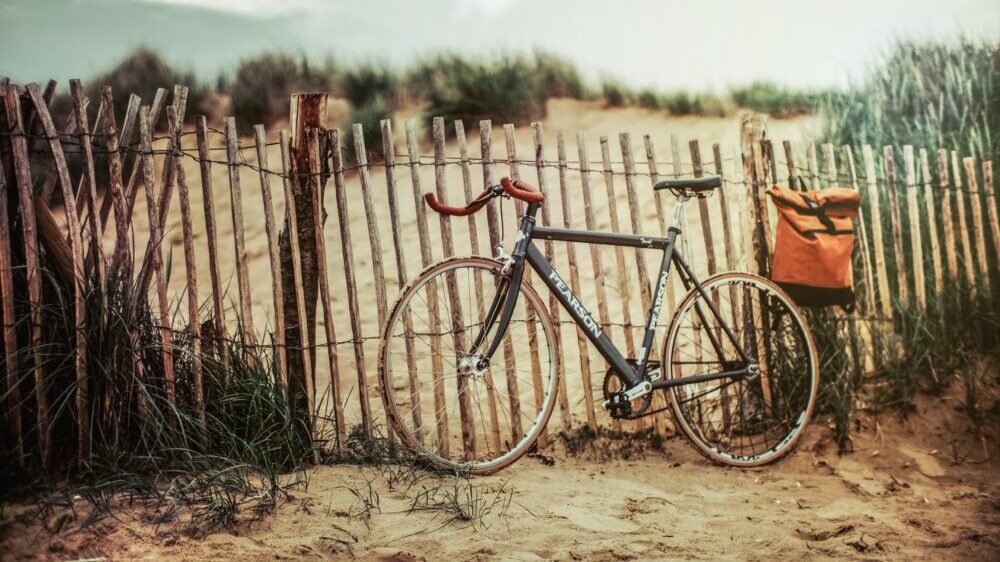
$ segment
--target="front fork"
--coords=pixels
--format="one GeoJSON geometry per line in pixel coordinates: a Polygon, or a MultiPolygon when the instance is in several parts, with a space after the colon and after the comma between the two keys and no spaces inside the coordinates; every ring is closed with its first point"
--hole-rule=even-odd
{"type": "Polygon", "coordinates": [[[486,315],[481,332],[474,341],[469,353],[472,354],[483,345],[499,319],[499,326],[486,353],[480,357],[476,368],[482,370],[487,368],[492,357],[499,347],[505,335],[515,307],[516,306],[524,272],[526,252],[535,223],[535,216],[540,205],[536,203],[531,203],[522,217],[517,240],[512,253],[508,256],[503,255],[502,246],[498,248],[498,257],[502,263],[500,285],[486,315]]]}

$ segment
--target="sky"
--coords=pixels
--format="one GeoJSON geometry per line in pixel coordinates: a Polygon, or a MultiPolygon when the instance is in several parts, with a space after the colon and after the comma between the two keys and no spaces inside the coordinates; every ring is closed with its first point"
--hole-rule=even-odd
{"type": "Polygon", "coordinates": [[[609,74],[636,86],[662,89],[719,90],[760,79],[803,88],[842,88],[862,78],[897,39],[910,38],[954,41],[962,35],[1000,42],[1000,0],[658,0],[364,0],[0,0],[0,74],[20,82],[89,77],[109,68],[138,45],[154,48],[168,61],[210,79],[244,59],[267,50],[281,50],[321,60],[329,56],[345,61],[381,60],[400,67],[421,56],[444,50],[487,55],[507,51],[529,51],[536,46],[572,59],[591,82],[609,74]]]}

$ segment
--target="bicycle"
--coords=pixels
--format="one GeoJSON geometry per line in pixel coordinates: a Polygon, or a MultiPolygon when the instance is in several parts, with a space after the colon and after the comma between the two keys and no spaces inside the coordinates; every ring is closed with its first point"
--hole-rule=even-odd
{"type": "Polygon", "coordinates": [[[527,183],[504,178],[463,207],[450,207],[425,193],[426,203],[438,213],[459,217],[475,213],[496,197],[515,198],[527,203],[512,252],[508,256],[500,245],[497,258],[471,257],[449,258],[427,268],[403,290],[384,326],[379,359],[383,402],[392,428],[408,448],[437,468],[485,475],[509,466],[531,448],[542,433],[554,409],[559,373],[559,353],[553,323],[538,293],[525,278],[526,266],[534,270],[610,367],[602,389],[603,405],[614,419],[635,419],[664,410],[651,407],[654,391],[667,392],[675,419],[694,446],[712,461],[746,468],[776,461],[794,448],[812,415],[818,388],[818,363],[813,339],[800,311],[779,287],[763,277],[744,273],[722,273],[700,282],[676,249],[684,204],[693,197],[705,197],[723,185],[720,176],[658,181],[653,189],[670,189],[677,197],[667,237],[646,236],[552,228],[536,224],[536,216],[545,196],[527,183]],[[535,239],[662,250],[663,256],[638,356],[627,360],[605,333],[607,326],[594,318],[534,243],[535,239]],[[688,293],[674,311],[658,363],[649,358],[672,263],[688,293]]]}

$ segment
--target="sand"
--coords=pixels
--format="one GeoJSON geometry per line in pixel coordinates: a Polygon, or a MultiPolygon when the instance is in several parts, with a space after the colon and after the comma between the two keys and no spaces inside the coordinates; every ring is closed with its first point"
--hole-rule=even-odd
{"type": "MultiPolygon", "coordinates": [[[[415,481],[399,481],[400,473],[359,466],[323,466],[309,472],[308,486],[294,490],[274,515],[255,522],[244,521],[229,529],[190,523],[190,513],[182,509],[177,519],[157,526],[149,522],[151,512],[120,502],[114,514],[84,529],[61,509],[48,516],[48,522],[62,521],[64,528],[54,535],[42,529],[28,506],[6,508],[0,530],[0,556],[4,561],[37,558],[57,560],[91,557],[203,560],[343,559],[382,560],[475,560],[806,559],[885,559],[996,560],[1000,552],[1000,489],[995,463],[984,461],[982,445],[957,407],[962,399],[957,386],[941,398],[918,398],[916,411],[905,424],[894,413],[867,419],[855,435],[855,452],[839,457],[824,425],[814,425],[796,453],[776,465],[748,471],[718,467],[701,458],[682,438],[667,439],[658,451],[648,441],[591,441],[571,455],[562,444],[547,458],[525,458],[498,475],[467,480],[420,475],[415,481]],[[467,519],[441,505],[454,496],[465,499],[467,519]]],[[[84,502],[75,504],[82,518],[87,512],[84,502]]],[[[995,434],[987,441],[991,451],[998,446],[995,434]]],[[[986,427],[996,429],[995,411],[986,427]]]]}

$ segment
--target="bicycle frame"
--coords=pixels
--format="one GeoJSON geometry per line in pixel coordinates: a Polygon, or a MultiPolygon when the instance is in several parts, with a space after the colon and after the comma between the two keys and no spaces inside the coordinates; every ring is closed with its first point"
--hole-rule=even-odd
{"type": "MultiPolygon", "coordinates": [[[[499,327],[484,358],[487,362],[496,351],[503,339],[515,305],[526,263],[532,268],[549,288],[613,370],[625,380],[630,388],[642,383],[646,374],[649,355],[672,262],[678,270],[685,289],[690,290],[692,286],[700,292],[710,312],[722,326],[724,334],[717,334],[711,330],[706,331],[711,343],[719,357],[724,357],[720,336],[725,335],[739,353],[741,368],[678,378],[662,377],[651,384],[652,390],[726,378],[741,378],[751,374],[751,366],[755,364],[738,340],[687,264],[676,250],[675,242],[681,232],[677,225],[684,200],[680,200],[674,210],[674,225],[670,227],[666,238],[553,228],[534,225],[539,203],[529,204],[520,225],[518,238],[508,264],[510,275],[507,288],[498,291],[487,315],[482,331],[471,349],[479,349],[499,317],[499,327]],[[662,260],[652,306],[649,311],[642,343],[634,368],[604,333],[600,325],[563,280],[553,266],[533,243],[534,239],[662,250],[662,260]],[[516,295],[511,300],[506,295],[516,295]]],[[[704,325],[706,317],[700,305],[696,305],[696,311],[704,325]]]]}

